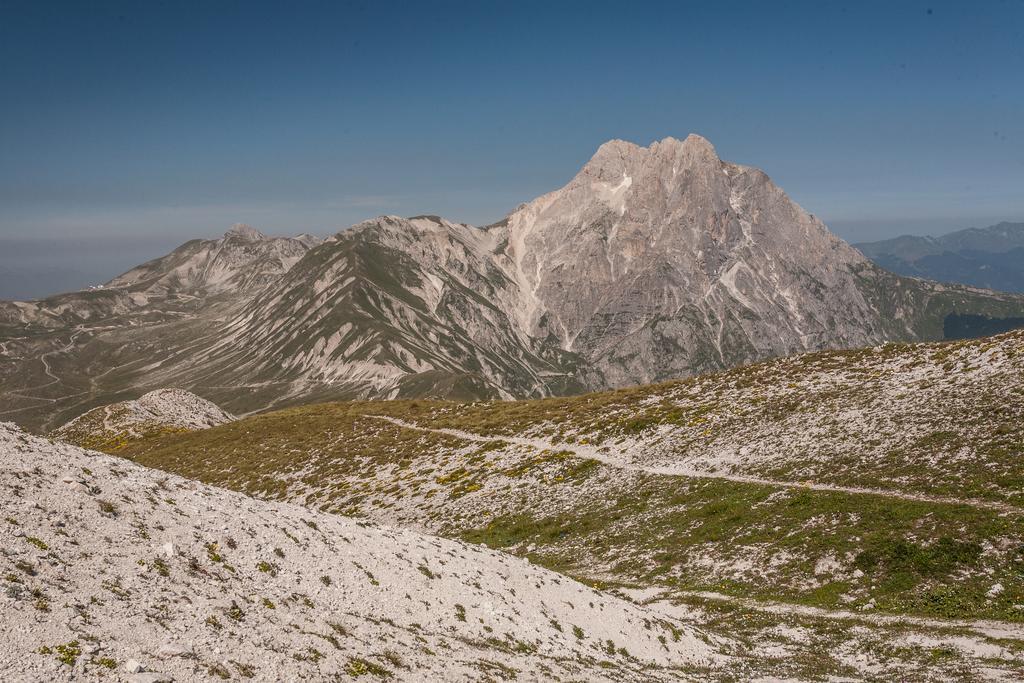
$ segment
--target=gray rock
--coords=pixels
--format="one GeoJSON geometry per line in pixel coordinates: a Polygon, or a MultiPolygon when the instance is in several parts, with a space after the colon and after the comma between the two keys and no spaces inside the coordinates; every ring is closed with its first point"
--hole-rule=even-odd
{"type": "Polygon", "coordinates": [[[176,642],[169,642],[162,645],[157,651],[157,655],[164,658],[171,657],[187,656],[192,654],[192,649],[176,642]]]}

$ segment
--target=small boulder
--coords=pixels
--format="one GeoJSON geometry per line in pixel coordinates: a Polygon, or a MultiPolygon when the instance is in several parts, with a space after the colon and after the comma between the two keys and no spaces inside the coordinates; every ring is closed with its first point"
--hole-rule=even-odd
{"type": "Polygon", "coordinates": [[[157,655],[163,658],[186,656],[192,653],[191,649],[177,642],[169,642],[162,645],[157,651],[157,655]]]}
{"type": "Polygon", "coordinates": [[[124,668],[127,673],[140,673],[145,671],[145,666],[141,663],[134,659],[130,659],[125,663],[124,668]]]}
{"type": "Polygon", "coordinates": [[[173,679],[170,675],[157,672],[145,672],[143,673],[137,673],[132,675],[129,680],[130,683],[173,683],[173,679]]]}

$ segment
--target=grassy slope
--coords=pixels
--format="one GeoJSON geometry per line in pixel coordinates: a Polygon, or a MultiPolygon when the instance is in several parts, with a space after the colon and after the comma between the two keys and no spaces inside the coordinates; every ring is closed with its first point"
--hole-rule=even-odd
{"type": "Polygon", "coordinates": [[[685,464],[699,470],[853,486],[1022,503],[1024,480],[1019,458],[1024,437],[1024,331],[993,338],[945,344],[913,345],[890,344],[872,349],[808,354],[675,382],[564,399],[524,402],[463,404],[419,419],[420,423],[500,436],[525,433],[544,437],[557,444],[585,443],[634,463],[685,464]]]}

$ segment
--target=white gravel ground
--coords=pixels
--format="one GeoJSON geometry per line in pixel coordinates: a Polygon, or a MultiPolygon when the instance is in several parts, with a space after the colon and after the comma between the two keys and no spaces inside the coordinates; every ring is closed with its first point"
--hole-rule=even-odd
{"type": "Polygon", "coordinates": [[[698,680],[725,663],[731,642],[680,624],[656,609],[635,605],[496,551],[279,503],[267,502],[140,467],[124,460],[26,434],[13,425],[0,422],[0,575],[0,670],[8,681],[75,680],[182,681],[250,678],[261,681],[308,680],[503,680],[517,674],[517,680],[698,680]]]}

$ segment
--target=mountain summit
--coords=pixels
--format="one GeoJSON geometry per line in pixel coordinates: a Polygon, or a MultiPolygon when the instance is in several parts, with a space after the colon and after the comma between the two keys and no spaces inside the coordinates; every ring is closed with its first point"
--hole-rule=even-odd
{"type": "Polygon", "coordinates": [[[238,223],[232,225],[230,229],[223,235],[226,238],[236,237],[250,241],[257,241],[266,239],[266,235],[248,224],[238,223]]]}
{"type": "Polygon", "coordinates": [[[221,240],[195,240],[110,282],[104,290],[29,303],[0,305],[0,344],[17,353],[2,369],[7,393],[0,397],[0,410],[32,427],[44,415],[51,428],[91,407],[170,385],[192,390],[236,413],[311,400],[350,397],[535,397],[664,380],[803,351],[875,345],[884,341],[942,339],[948,316],[970,314],[1007,318],[1024,316],[1024,297],[897,276],[876,266],[794,202],[761,170],[721,160],[708,140],[692,134],[684,139],[667,138],[645,147],[619,140],[607,141],[565,186],[520,206],[500,222],[480,228],[431,216],[382,216],[359,224],[323,242],[308,238],[266,238],[250,226],[236,225],[221,240]],[[57,382],[43,370],[60,361],[66,372],[57,382]],[[49,330],[42,336],[24,334],[33,324],[49,330]]]}
{"type": "Polygon", "coordinates": [[[721,161],[709,141],[693,134],[682,141],[669,137],[646,148],[618,140],[604,144],[569,184],[518,209],[508,218],[507,266],[525,296],[518,323],[534,337],[555,336],[563,348],[584,354],[613,385],[655,380],[801,350],[868,343],[881,337],[881,324],[857,286],[855,272],[866,260],[792,201],[760,170],[721,161]]]}

